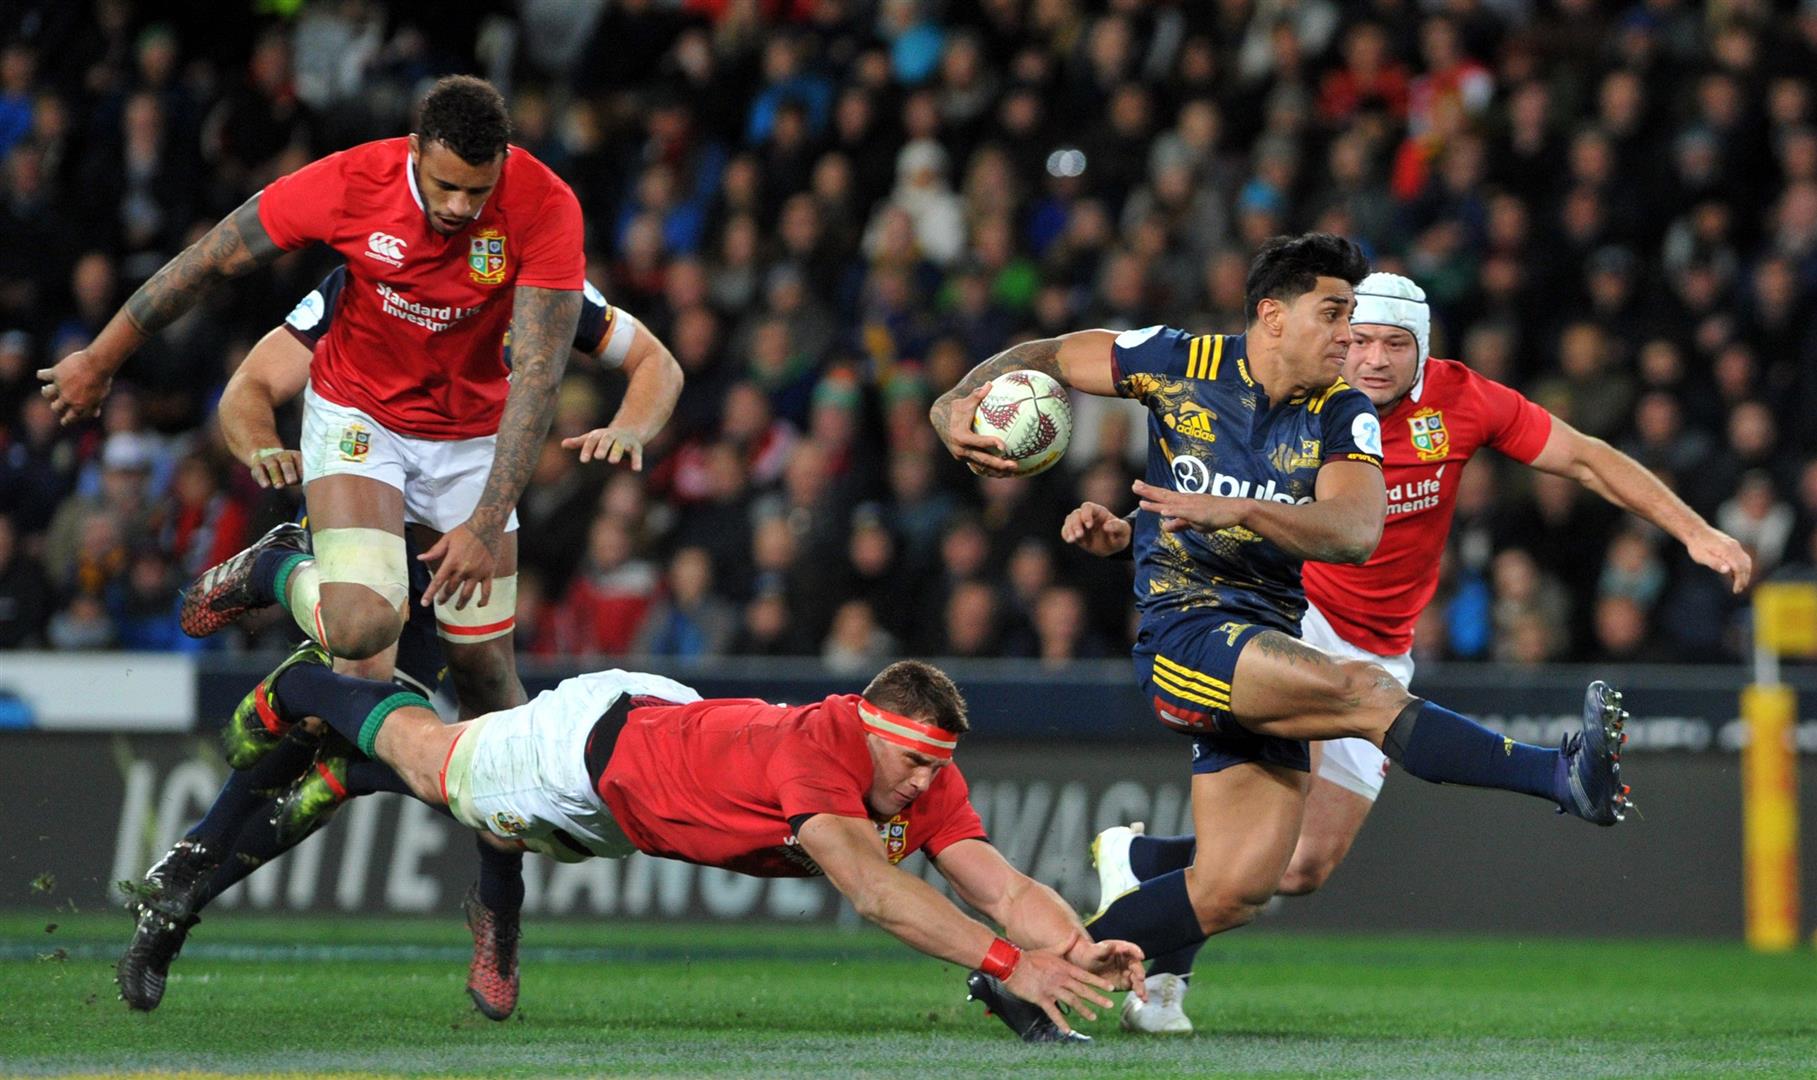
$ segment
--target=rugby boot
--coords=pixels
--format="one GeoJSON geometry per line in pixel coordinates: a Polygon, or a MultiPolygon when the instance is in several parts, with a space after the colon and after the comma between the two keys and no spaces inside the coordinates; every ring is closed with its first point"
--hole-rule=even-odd
{"type": "Polygon", "coordinates": [[[225,854],[190,838],[179,840],[166,855],[151,867],[135,891],[129,908],[135,915],[135,932],[115,968],[121,998],[133,1009],[148,1012],[158,1007],[165,990],[169,967],[180,951],[190,930],[200,921],[196,911],[198,897],[225,854]]]}
{"type": "Polygon", "coordinates": [[[249,547],[205,571],[181,592],[179,624],[185,634],[197,638],[212,635],[238,619],[247,612],[271,603],[253,594],[251,579],[255,563],[261,554],[275,549],[306,555],[310,550],[308,530],[296,523],[285,522],[275,526],[249,547]]]}
{"type": "Polygon", "coordinates": [[[475,885],[467,894],[464,903],[467,922],[474,939],[474,951],[467,984],[469,994],[479,1011],[489,1019],[500,1021],[507,1019],[514,1011],[519,991],[518,950],[520,927],[518,913],[501,914],[490,909],[479,898],[478,889],[475,885]]]}
{"type": "Polygon", "coordinates": [[[270,689],[284,672],[297,664],[308,663],[329,667],[333,660],[321,646],[307,639],[244,697],[220,731],[220,739],[226,761],[235,769],[246,769],[253,766],[281,741],[295,722],[281,715],[271,699],[270,689]]]}
{"type": "Polygon", "coordinates": [[[1134,837],[1144,835],[1145,825],[1141,822],[1135,822],[1128,826],[1115,826],[1098,833],[1091,843],[1091,857],[1100,881],[1100,903],[1094,918],[1103,914],[1117,899],[1141,886],[1130,866],[1129,851],[1134,837]]]}
{"type": "Polygon", "coordinates": [[[1189,986],[1188,980],[1177,974],[1162,973],[1148,976],[1146,980],[1148,999],[1146,1003],[1133,993],[1127,995],[1120,1008],[1120,1026],[1127,1031],[1148,1034],[1191,1034],[1194,1029],[1183,1008],[1183,1000],[1189,986]]]}
{"type": "Polygon", "coordinates": [[[349,797],[346,787],[349,761],[343,749],[324,748],[300,777],[275,800],[271,819],[277,842],[285,848],[293,846],[326,823],[349,797]]]}
{"type": "Polygon", "coordinates": [[[1000,980],[975,969],[967,976],[968,999],[983,1002],[987,1016],[994,1015],[1026,1043],[1090,1043],[1091,1037],[1077,1031],[1063,1032],[1043,1010],[1009,992],[1000,980]]]}
{"type": "Polygon", "coordinates": [[[1622,821],[1633,804],[1629,797],[1630,788],[1621,782],[1621,747],[1627,737],[1623,729],[1630,715],[1622,706],[1622,693],[1599,680],[1589,684],[1584,700],[1581,731],[1567,735],[1562,742],[1555,786],[1561,814],[1567,812],[1599,826],[1612,826],[1622,821]]]}

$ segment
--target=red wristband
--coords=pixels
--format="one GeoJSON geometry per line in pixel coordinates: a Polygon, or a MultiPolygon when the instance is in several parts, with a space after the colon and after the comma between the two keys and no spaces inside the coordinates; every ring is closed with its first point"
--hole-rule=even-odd
{"type": "Polygon", "coordinates": [[[999,937],[994,939],[979,966],[981,971],[1001,981],[1009,979],[1018,965],[1023,952],[1018,946],[1003,938],[999,937]]]}

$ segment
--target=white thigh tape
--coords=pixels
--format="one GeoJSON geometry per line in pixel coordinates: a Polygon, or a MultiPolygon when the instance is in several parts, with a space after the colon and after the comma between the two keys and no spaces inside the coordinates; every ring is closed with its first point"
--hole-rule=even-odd
{"type": "Polygon", "coordinates": [[[490,599],[484,604],[478,602],[478,589],[464,609],[456,609],[453,600],[435,602],[438,637],[455,645],[485,642],[509,634],[514,628],[517,578],[514,574],[492,579],[490,599]]]}
{"type": "Polygon", "coordinates": [[[402,610],[408,596],[408,565],[404,538],[380,529],[364,528],[338,528],[315,531],[312,540],[321,584],[342,583],[363,585],[375,591],[397,610],[402,610]]]}

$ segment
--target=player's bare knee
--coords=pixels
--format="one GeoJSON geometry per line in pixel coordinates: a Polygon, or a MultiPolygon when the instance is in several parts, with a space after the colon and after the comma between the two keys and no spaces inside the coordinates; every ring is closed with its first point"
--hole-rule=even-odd
{"type": "Polygon", "coordinates": [[[1347,729],[1342,733],[1354,737],[1370,737],[1386,727],[1411,698],[1403,686],[1384,668],[1372,662],[1357,660],[1344,660],[1337,663],[1337,671],[1333,694],[1335,709],[1347,729]]]}
{"type": "Polygon", "coordinates": [[[1303,857],[1297,854],[1284,874],[1276,891],[1279,895],[1292,896],[1304,896],[1315,892],[1327,882],[1336,864],[1321,852],[1303,857]]]}
{"type": "Polygon", "coordinates": [[[1275,881],[1233,881],[1223,878],[1214,878],[1208,873],[1200,872],[1196,863],[1187,873],[1188,894],[1202,930],[1209,935],[1242,926],[1253,920],[1274,891],[1275,881]]]}

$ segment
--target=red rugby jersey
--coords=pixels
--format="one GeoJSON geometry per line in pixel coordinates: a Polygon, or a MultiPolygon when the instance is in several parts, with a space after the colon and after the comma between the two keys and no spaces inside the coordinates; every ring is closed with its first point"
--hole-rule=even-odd
{"type": "MultiPolygon", "coordinates": [[[[633,708],[598,785],[599,794],[628,838],[642,852],[764,877],[818,876],[820,870],[799,846],[791,822],[816,812],[870,819],[864,800],[874,774],[857,708],[859,695],[837,695],[808,706],[788,707],[746,698],[633,708]]],[[[957,764],[940,768],[926,792],[888,822],[875,822],[892,863],[922,848],[934,857],[955,841],[986,836],[957,764]]]]}
{"type": "Polygon", "coordinates": [[[1345,641],[1377,655],[1397,655],[1411,650],[1416,620],[1437,589],[1440,561],[1452,521],[1462,469],[1479,448],[1487,445],[1529,465],[1543,448],[1551,430],[1551,415],[1515,390],[1481,376],[1460,362],[1434,358],[1428,361],[1420,401],[1404,398],[1381,417],[1388,510],[1381,543],[1363,566],[1306,562],[1301,571],[1307,597],[1345,641]]]}
{"type": "Polygon", "coordinates": [[[583,222],[577,199],[562,180],[523,149],[511,146],[498,184],[475,221],[454,236],[438,235],[428,221],[410,164],[407,138],[374,141],[325,157],[266,186],[258,203],[261,222],[280,248],[295,249],[310,241],[323,241],[345,256],[349,279],[332,327],[315,352],[309,377],[316,392],[331,402],[360,409],[395,433],[426,439],[462,439],[496,434],[509,386],[501,346],[510,323],[516,285],[580,291],[584,280],[583,222]]]}

